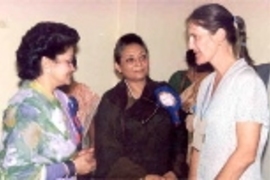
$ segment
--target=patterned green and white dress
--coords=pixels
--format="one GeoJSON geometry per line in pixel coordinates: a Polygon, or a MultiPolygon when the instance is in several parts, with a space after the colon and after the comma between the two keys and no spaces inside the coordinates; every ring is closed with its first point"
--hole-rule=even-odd
{"type": "MultiPolygon", "coordinates": [[[[9,180],[37,180],[48,179],[47,167],[60,163],[71,158],[76,152],[78,141],[76,128],[68,112],[67,101],[68,103],[68,98],[65,94],[58,90],[55,91],[55,97],[48,96],[39,84],[35,82],[25,82],[16,94],[10,101],[8,106],[4,113],[3,122],[3,147],[0,152],[0,179],[9,180]]],[[[60,177],[56,179],[67,179],[69,178],[60,177]]],[[[69,179],[73,179],[76,177],[71,177],[69,179]]]]}

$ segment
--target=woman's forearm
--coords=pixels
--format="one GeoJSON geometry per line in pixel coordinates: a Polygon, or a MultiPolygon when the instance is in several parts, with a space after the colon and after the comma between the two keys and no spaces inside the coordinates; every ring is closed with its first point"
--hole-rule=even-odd
{"type": "Polygon", "coordinates": [[[254,122],[239,122],[236,124],[237,142],[237,146],[235,150],[231,155],[219,173],[215,179],[218,180],[225,179],[229,179],[233,180],[235,179],[239,179],[248,167],[254,162],[257,155],[257,151],[260,138],[261,126],[261,124],[254,122]]]}
{"type": "Polygon", "coordinates": [[[197,178],[197,174],[198,164],[200,153],[197,149],[193,148],[192,147],[191,158],[190,167],[188,179],[191,180],[196,180],[197,178]]]}
{"type": "Polygon", "coordinates": [[[221,170],[215,179],[216,180],[230,179],[231,180],[238,180],[249,166],[254,162],[256,154],[245,153],[240,150],[237,149],[230,157],[227,162],[221,170]]]}

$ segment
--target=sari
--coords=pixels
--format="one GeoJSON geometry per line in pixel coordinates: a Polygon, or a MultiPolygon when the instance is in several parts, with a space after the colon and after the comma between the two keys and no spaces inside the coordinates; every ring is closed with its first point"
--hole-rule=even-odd
{"type": "Polygon", "coordinates": [[[92,121],[97,109],[97,107],[100,101],[100,97],[94,92],[86,85],[85,84],[74,81],[67,89],[62,89],[70,96],[71,96],[75,97],[78,103],[78,107],[77,116],[83,128],[83,147],[93,146],[93,139],[89,139],[89,134],[90,128],[92,121]]]}

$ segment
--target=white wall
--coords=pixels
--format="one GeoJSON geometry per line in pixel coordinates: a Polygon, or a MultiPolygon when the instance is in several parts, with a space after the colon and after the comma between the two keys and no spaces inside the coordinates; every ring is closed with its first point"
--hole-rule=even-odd
{"type": "Polygon", "coordinates": [[[205,2],[219,2],[223,4],[236,14],[244,17],[247,23],[249,40],[248,44],[252,57],[259,63],[269,61],[270,41],[270,0],[222,0],[217,1],[203,0],[0,0],[0,49],[1,55],[0,62],[0,83],[1,87],[0,100],[0,113],[5,108],[7,101],[16,90],[16,86],[18,81],[15,70],[15,52],[22,36],[31,26],[40,21],[58,21],[63,22],[77,29],[81,36],[80,47],[80,51],[78,57],[78,63],[79,69],[76,73],[76,78],[92,87],[92,89],[101,94],[115,84],[118,81],[113,72],[113,58],[112,53],[115,42],[119,36],[127,32],[135,32],[140,34],[144,38],[150,49],[151,65],[151,75],[153,79],[160,80],[167,80],[172,73],[178,69],[185,67],[183,59],[186,48],[184,37],[185,28],[184,23],[185,19],[195,7],[205,2]]]}

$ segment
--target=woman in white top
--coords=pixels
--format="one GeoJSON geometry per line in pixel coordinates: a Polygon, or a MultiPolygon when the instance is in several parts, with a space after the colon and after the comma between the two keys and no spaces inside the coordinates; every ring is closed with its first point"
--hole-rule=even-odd
{"type": "Polygon", "coordinates": [[[189,179],[210,180],[238,179],[257,180],[262,179],[261,174],[261,156],[267,137],[269,122],[269,114],[267,104],[267,97],[266,90],[263,83],[254,70],[250,65],[252,61],[247,52],[246,43],[246,34],[244,21],[239,17],[235,17],[225,8],[218,4],[208,4],[195,9],[187,19],[188,46],[196,53],[196,64],[203,64],[208,62],[214,67],[215,71],[203,80],[199,92],[197,102],[195,122],[194,142],[193,146],[189,179]]]}

